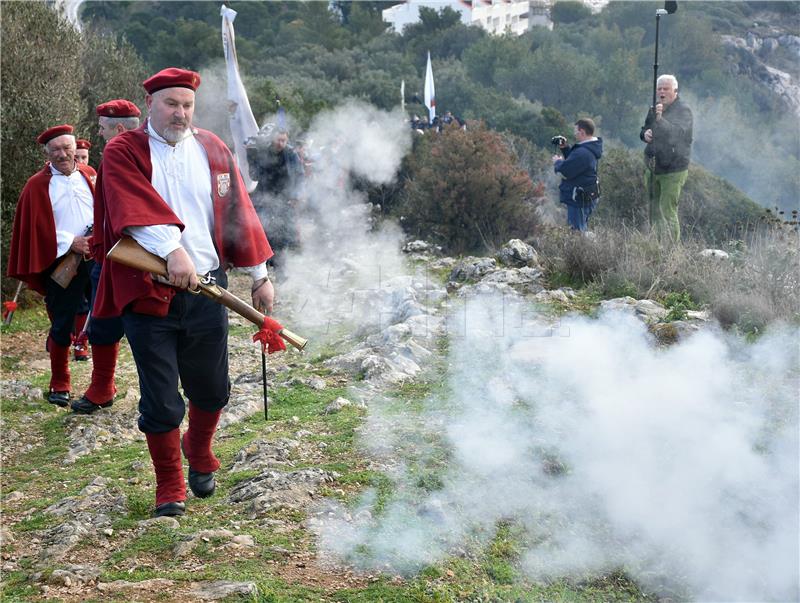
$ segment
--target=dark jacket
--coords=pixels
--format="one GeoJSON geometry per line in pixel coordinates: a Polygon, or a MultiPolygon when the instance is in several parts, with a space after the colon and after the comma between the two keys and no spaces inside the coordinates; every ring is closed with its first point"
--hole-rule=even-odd
{"type": "Polygon", "coordinates": [[[258,181],[258,186],[255,192],[260,195],[267,194],[292,198],[296,196],[302,177],[302,166],[299,158],[294,150],[288,147],[277,152],[272,149],[271,144],[265,147],[255,146],[247,148],[249,173],[252,180],[258,181]]]}
{"type": "Polygon", "coordinates": [[[564,150],[565,159],[556,161],[554,165],[554,171],[562,175],[563,179],[559,187],[560,193],[560,201],[569,205],[582,206],[582,201],[574,199],[574,189],[578,187],[588,191],[597,184],[597,165],[603,151],[603,142],[602,138],[590,141],[576,144],[564,150]]]}
{"type": "Polygon", "coordinates": [[[688,106],[678,98],[664,109],[661,119],[656,122],[653,109],[648,112],[645,123],[640,132],[640,139],[644,142],[644,133],[648,128],[653,130],[653,142],[647,144],[645,151],[645,156],[648,161],[654,157],[655,161],[654,173],[659,174],[673,173],[688,169],[690,161],[693,132],[693,115],[688,106]]]}

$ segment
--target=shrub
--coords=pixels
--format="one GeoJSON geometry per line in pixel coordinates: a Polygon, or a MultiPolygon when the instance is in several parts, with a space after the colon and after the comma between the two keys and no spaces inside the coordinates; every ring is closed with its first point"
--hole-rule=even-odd
{"type": "Polygon", "coordinates": [[[450,253],[458,254],[483,250],[492,251],[512,238],[528,238],[532,233],[535,221],[532,201],[533,187],[530,177],[519,165],[518,160],[500,135],[487,129],[482,125],[477,125],[468,131],[455,127],[446,128],[441,134],[430,133],[416,140],[414,152],[409,162],[409,173],[400,210],[403,227],[415,236],[434,241],[450,253]]]}

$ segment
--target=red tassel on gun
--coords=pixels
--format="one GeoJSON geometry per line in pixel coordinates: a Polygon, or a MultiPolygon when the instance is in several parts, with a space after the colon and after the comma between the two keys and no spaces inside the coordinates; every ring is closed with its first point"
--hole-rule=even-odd
{"type": "Polygon", "coordinates": [[[279,333],[284,327],[275,320],[265,315],[263,324],[261,328],[253,337],[253,342],[261,342],[262,346],[262,351],[266,351],[270,354],[280,351],[286,350],[286,346],[279,333]]]}

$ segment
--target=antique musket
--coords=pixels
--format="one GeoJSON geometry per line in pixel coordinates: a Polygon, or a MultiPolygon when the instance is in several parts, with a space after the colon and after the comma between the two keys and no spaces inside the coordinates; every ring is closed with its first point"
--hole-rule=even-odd
{"type": "MultiPolygon", "coordinates": [[[[158,256],[147,251],[131,237],[122,237],[107,254],[108,259],[132,268],[155,274],[168,279],[167,262],[158,256]]],[[[187,290],[191,293],[201,294],[230,309],[243,317],[261,329],[264,324],[265,315],[249,304],[215,283],[214,278],[198,275],[198,287],[194,290],[187,290]]],[[[283,328],[277,332],[281,338],[301,352],[309,341],[287,329],[283,328]]]]}

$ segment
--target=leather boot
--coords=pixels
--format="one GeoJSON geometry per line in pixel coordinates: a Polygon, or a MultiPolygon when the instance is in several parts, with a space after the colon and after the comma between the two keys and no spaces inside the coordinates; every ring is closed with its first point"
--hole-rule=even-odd
{"type": "Polygon", "coordinates": [[[182,515],[185,508],[184,502],[186,497],[186,492],[182,466],[182,461],[180,447],[180,430],[176,428],[168,432],[162,433],[146,433],[146,438],[156,477],[156,508],[154,512],[154,516],[167,515],[182,515]]]}
{"type": "Polygon", "coordinates": [[[183,451],[189,463],[189,485],[194,495],[200,498],[211,496],[215,490],[214,472],[220,467],[220,462],[211,450],[211,443],[222,411],[209,412],[199,408],[190,402],[188,428],[183,437],[182,442],[183,451]]]}

